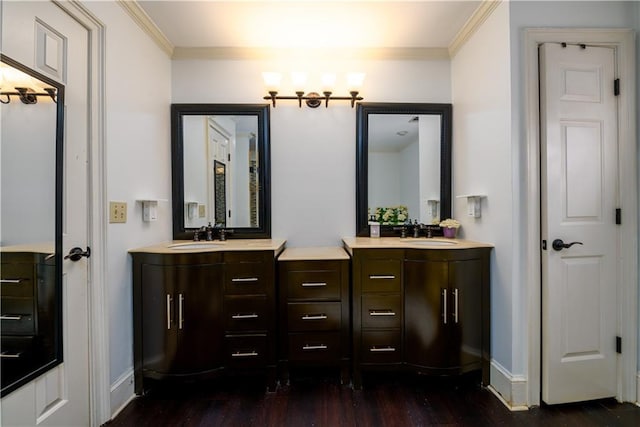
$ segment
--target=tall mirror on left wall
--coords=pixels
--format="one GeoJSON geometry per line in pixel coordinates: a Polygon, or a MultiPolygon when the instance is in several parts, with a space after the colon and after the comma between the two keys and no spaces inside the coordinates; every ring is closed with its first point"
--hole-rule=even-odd
{"type": "Polygon", "coordinates": [[[64,86],[2,54],[0,58],[0,267],[1,396],[4,396],[62,362],[62,266],[63,140],[64,86]]]}
{"type": "Polygon", "coordinates": [[[226,229],[230,238],[271,238],[269,112],[269,105],[237,104],[172,104],[172,113],[173,235],[175,239],[192,239],[196,230],[209,225],[226,229]]]}

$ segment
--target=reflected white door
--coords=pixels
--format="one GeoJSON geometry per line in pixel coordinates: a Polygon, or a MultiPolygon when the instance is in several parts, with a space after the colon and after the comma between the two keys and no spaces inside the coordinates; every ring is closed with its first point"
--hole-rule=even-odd
{"type": "MultiPolygon", "coordinates": [[[[25,64],[42,72],[33,62],[34,55],[38,64],[45,63],[54,70],[57,66],[62,71],[62,80],[65,84],[64,151],[65,157],[63,223],[63,251],[66,255],[72,247],[86,247],[88,240],[88,182],[87,178],[89,89],[88,66],[89,42],[87,29],[52,2],[6,2],[2,3],[3,52],[25,64]],[[47,28],[54,36],[45,40],[46,46],[38,46],[38,39],[34,40],[34,28],[47,28]],[[50,55],[43,59],[38,55],[50,55]]],[[[88,299],[88,262],[85,257],[75,263],[69,260],[63,261],[63,363],[3,398],[1,404],[2,426],[28,425],[57,426],[88,426],[90,422],[89,377],[88,299]]]]}
{"type": "Polygon", "coordinates": [[[568,45],[550,43],[542,45],[540,51],[541,181],[542,193],[541,232],[547,246],[542,252],[542,400],[549,404],[579,401],[615,396],[617,383],[616,325],[617,255],[618,242],[615,215],[618,188],[617,179],[617,110],[614,92],[615,65],[614,50],[610,48],[568,45]],[[555,239],[562,240],[565,245],[581,242],[570,247],[552,248],[555,239]]]}

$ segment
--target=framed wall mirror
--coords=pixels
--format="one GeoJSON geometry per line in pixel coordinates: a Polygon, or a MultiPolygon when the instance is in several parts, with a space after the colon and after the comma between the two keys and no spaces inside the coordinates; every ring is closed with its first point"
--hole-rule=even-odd
{"type": "Polygon", "coordinates": [[[62,248],[64,85],[57,82],[1,54],[0,59],[0,114],[2,121],[0,128],[0,250],[1,364],[1,397],[6,395],[59,364],[63,361],[62,328],[62,248]]]}
{"type": "Polygon", "coordinates": [[[178,240],[192,239],[195,230],[207,225],[222,227],[230,231],[229,238],[271,238],[269,105],[225,104],[173,104],[171,109],[172,135],[173,237],[178,240]]]}
{"type": "Polygon", "coordinates": [[[451,216],[451,152],[452,104],[412,103],[361,103],[357,105],[356,156],[356,235],[369,236],[368,222],[372,215],[381,225],[381,234],[388,236],[397,234],[392,228],[407,221],[425,224],[433,224],[451,216]]]}

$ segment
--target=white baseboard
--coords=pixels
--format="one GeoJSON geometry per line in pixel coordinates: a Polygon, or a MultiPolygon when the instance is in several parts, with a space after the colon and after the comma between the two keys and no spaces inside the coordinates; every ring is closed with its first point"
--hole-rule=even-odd
{"type": "Polygon", "coordinates": [[[135,397],[134,388],[134,383],[133,370],[131,370],[126,372],[112,384],[110,393],[111,411],[111,420],[135,397]]]}
{"type": "Polygon", "coordinates": [[[636,376],[636,390],[637,388],[636,395],[636,402],[635,402],[637,406],[640,406],[640,372],[638,372],[636,376]]]}
{"type": "Polygon", "coordinates": [[[490,385],[489,389],[500,398],[500,399],[510,410],[515,411],[528,410],[527,389],[527,382],[525,376],[515,376],[510,373],[496,361],[492,359],[490,373],[490,385]]]}

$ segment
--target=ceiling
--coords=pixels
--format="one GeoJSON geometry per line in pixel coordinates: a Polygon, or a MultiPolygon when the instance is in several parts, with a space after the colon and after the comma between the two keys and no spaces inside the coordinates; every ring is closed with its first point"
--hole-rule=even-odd
{"type": "Polygon", "coordinates": [[[271,49],[312,48],[332,49],[337,48],[355,49],[380,48],[392,49],[441,48],[449,47],[465,24],[484,1],[444,0],[440,1],[426,0],[401,1],[395,0],[342,0],[326,1],[294,0],[176,1],[137,0],[141,7],[175,48],[267,48],[271,49]]]}

